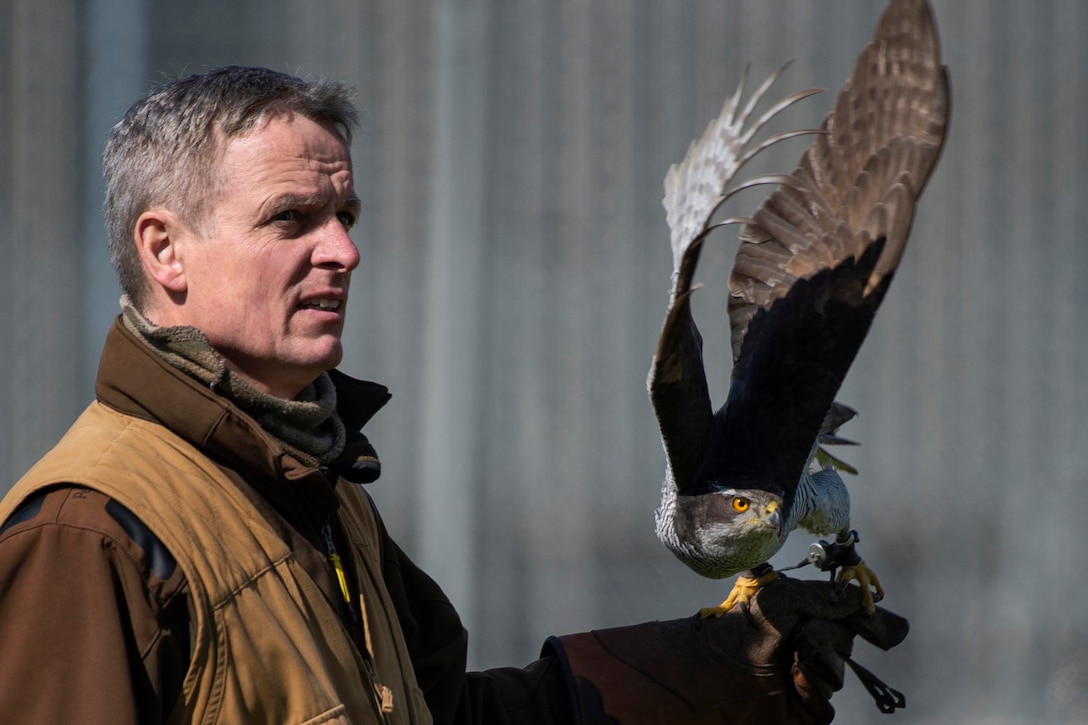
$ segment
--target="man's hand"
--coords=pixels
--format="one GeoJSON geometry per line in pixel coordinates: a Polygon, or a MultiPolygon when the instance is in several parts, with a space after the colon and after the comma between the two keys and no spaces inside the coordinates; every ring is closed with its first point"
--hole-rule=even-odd
{"type": "MultiPolygon", "coordinates": [[[[762,645],[764,649],[778,639],[777,654],[769,657],[781,656],[783,648],[793,653],[790,671],[796,693],[811,712],[828,711],[828,722],[833,714],[828,700],[843,686],[845,665],[852,653],[853,641],[856,635],[885,650],[895,647],[906,637],[909,627],[907,620],[878,606],[872,615],[866,615],[863,593],[858,587],[822,582],[782,578],[761,590],[748,612],[749,624],[762,633],[762,645]]],[[[727,629],[718,636],[734,636],[736,626],[727,629]]],[[[752,643],[761,641],[757,634],[752,643]]]]}
{"type": "Polygon", "coordinates": [[[873,616],[863,614],[861,590],[827,582],[783,578],[764,587],[748,606],[737,607],[718,618],[691,617],[554,638],[550,641],[567,666],[571,679],[576,721],[585,725],[600,723],[697,725],[703,723],[829,723],[835,714],[828,699],[843,686],[844,668],[856,634],[886,650],[900,643],[909,629],[906,620],[878,606],[873,616]]]}

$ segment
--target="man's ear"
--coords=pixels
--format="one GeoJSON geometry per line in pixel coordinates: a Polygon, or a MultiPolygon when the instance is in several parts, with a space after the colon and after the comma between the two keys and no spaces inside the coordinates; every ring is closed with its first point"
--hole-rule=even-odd
{"type": "Polygon", "coordinates": [[[138,218],[134,232],[134,240],[146,274],[148,281],[159,286],[169,294],[184,294],[187,289],[184,260],[184,240],[191,234],[173,212],[161,208],[146,211],[138,218]]]}

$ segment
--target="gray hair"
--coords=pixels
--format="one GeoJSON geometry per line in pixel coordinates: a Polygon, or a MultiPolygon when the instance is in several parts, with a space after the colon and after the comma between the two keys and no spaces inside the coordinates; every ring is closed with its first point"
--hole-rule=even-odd
{"type": "Polygon", "coordinates": [[[218,183],[218,155],[226,141],[243,135],[268,118],[294,112],[317,122],[332,124],[349,145],[358,120],[349,86],[331,80],[308,81],[269,69],[229,66],[170,82],[154,90],[133,105],[111,131],[104,154],[105,199],[104,213],[111,258],[122,289],[138,310],[146,304],[147,281],[132,237],[137,220],[144,211],[159,205],[166,206],[188,224],[203,230],[218,183]]]}

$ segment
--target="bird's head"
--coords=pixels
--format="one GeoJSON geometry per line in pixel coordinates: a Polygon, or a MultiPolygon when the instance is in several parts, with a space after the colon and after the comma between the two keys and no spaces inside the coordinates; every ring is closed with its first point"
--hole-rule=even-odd
{"type": "Polygon", "coordinates": [[[716,492],[710,495],[719,499],[716,508],[724,514],[723,520],[730,520],[731,527],[736,534],[743,536],[773,537],[778,538],[782,535],[783,522],[781,498],[775,494],[767,491],[752,489],[739,490],[730,488],[716,492]]]}
{"type": "Polygon", "coordinates": [[[695,495],[676,495],[663,501],[657,513],[658,535],[670,550],[696,571],[705,576],[716,578],[728,576],[764,563],[780,549],[787,535],[782,497],[766,490],[717,487],[695,495]]]}

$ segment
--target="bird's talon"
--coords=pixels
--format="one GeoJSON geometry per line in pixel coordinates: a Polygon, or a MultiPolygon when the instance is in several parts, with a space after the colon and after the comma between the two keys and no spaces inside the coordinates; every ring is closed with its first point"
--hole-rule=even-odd
{"type": "Polygon", "coordinates": [[[860,559],[852,566],[843,567],[838,576],[838,580],[844,587],[851,581],[857,581],[862,593],[862,602],[867,615],[875,614],[875,603],[882,600],[885,593],[875,572],[860,559]]]}
{"type": "Polygon", "coordinates": [[[699,610],[700,619],[719,618],[725,614],[729,609],[724,608],[724,601],[722,604],[714,607],[704,607],[699,610]]]}
{"type": "Polygon", "coordinates": [[[711,617],[719,618],[739,604],[745,608],[762,587],[779,578],[779,573],[771,568],[767,571],[757,577],[739,576],[727,598],[720,604],[714,607],[708,607],[700,609],[701,618],[706,619],[711,617]]]}

